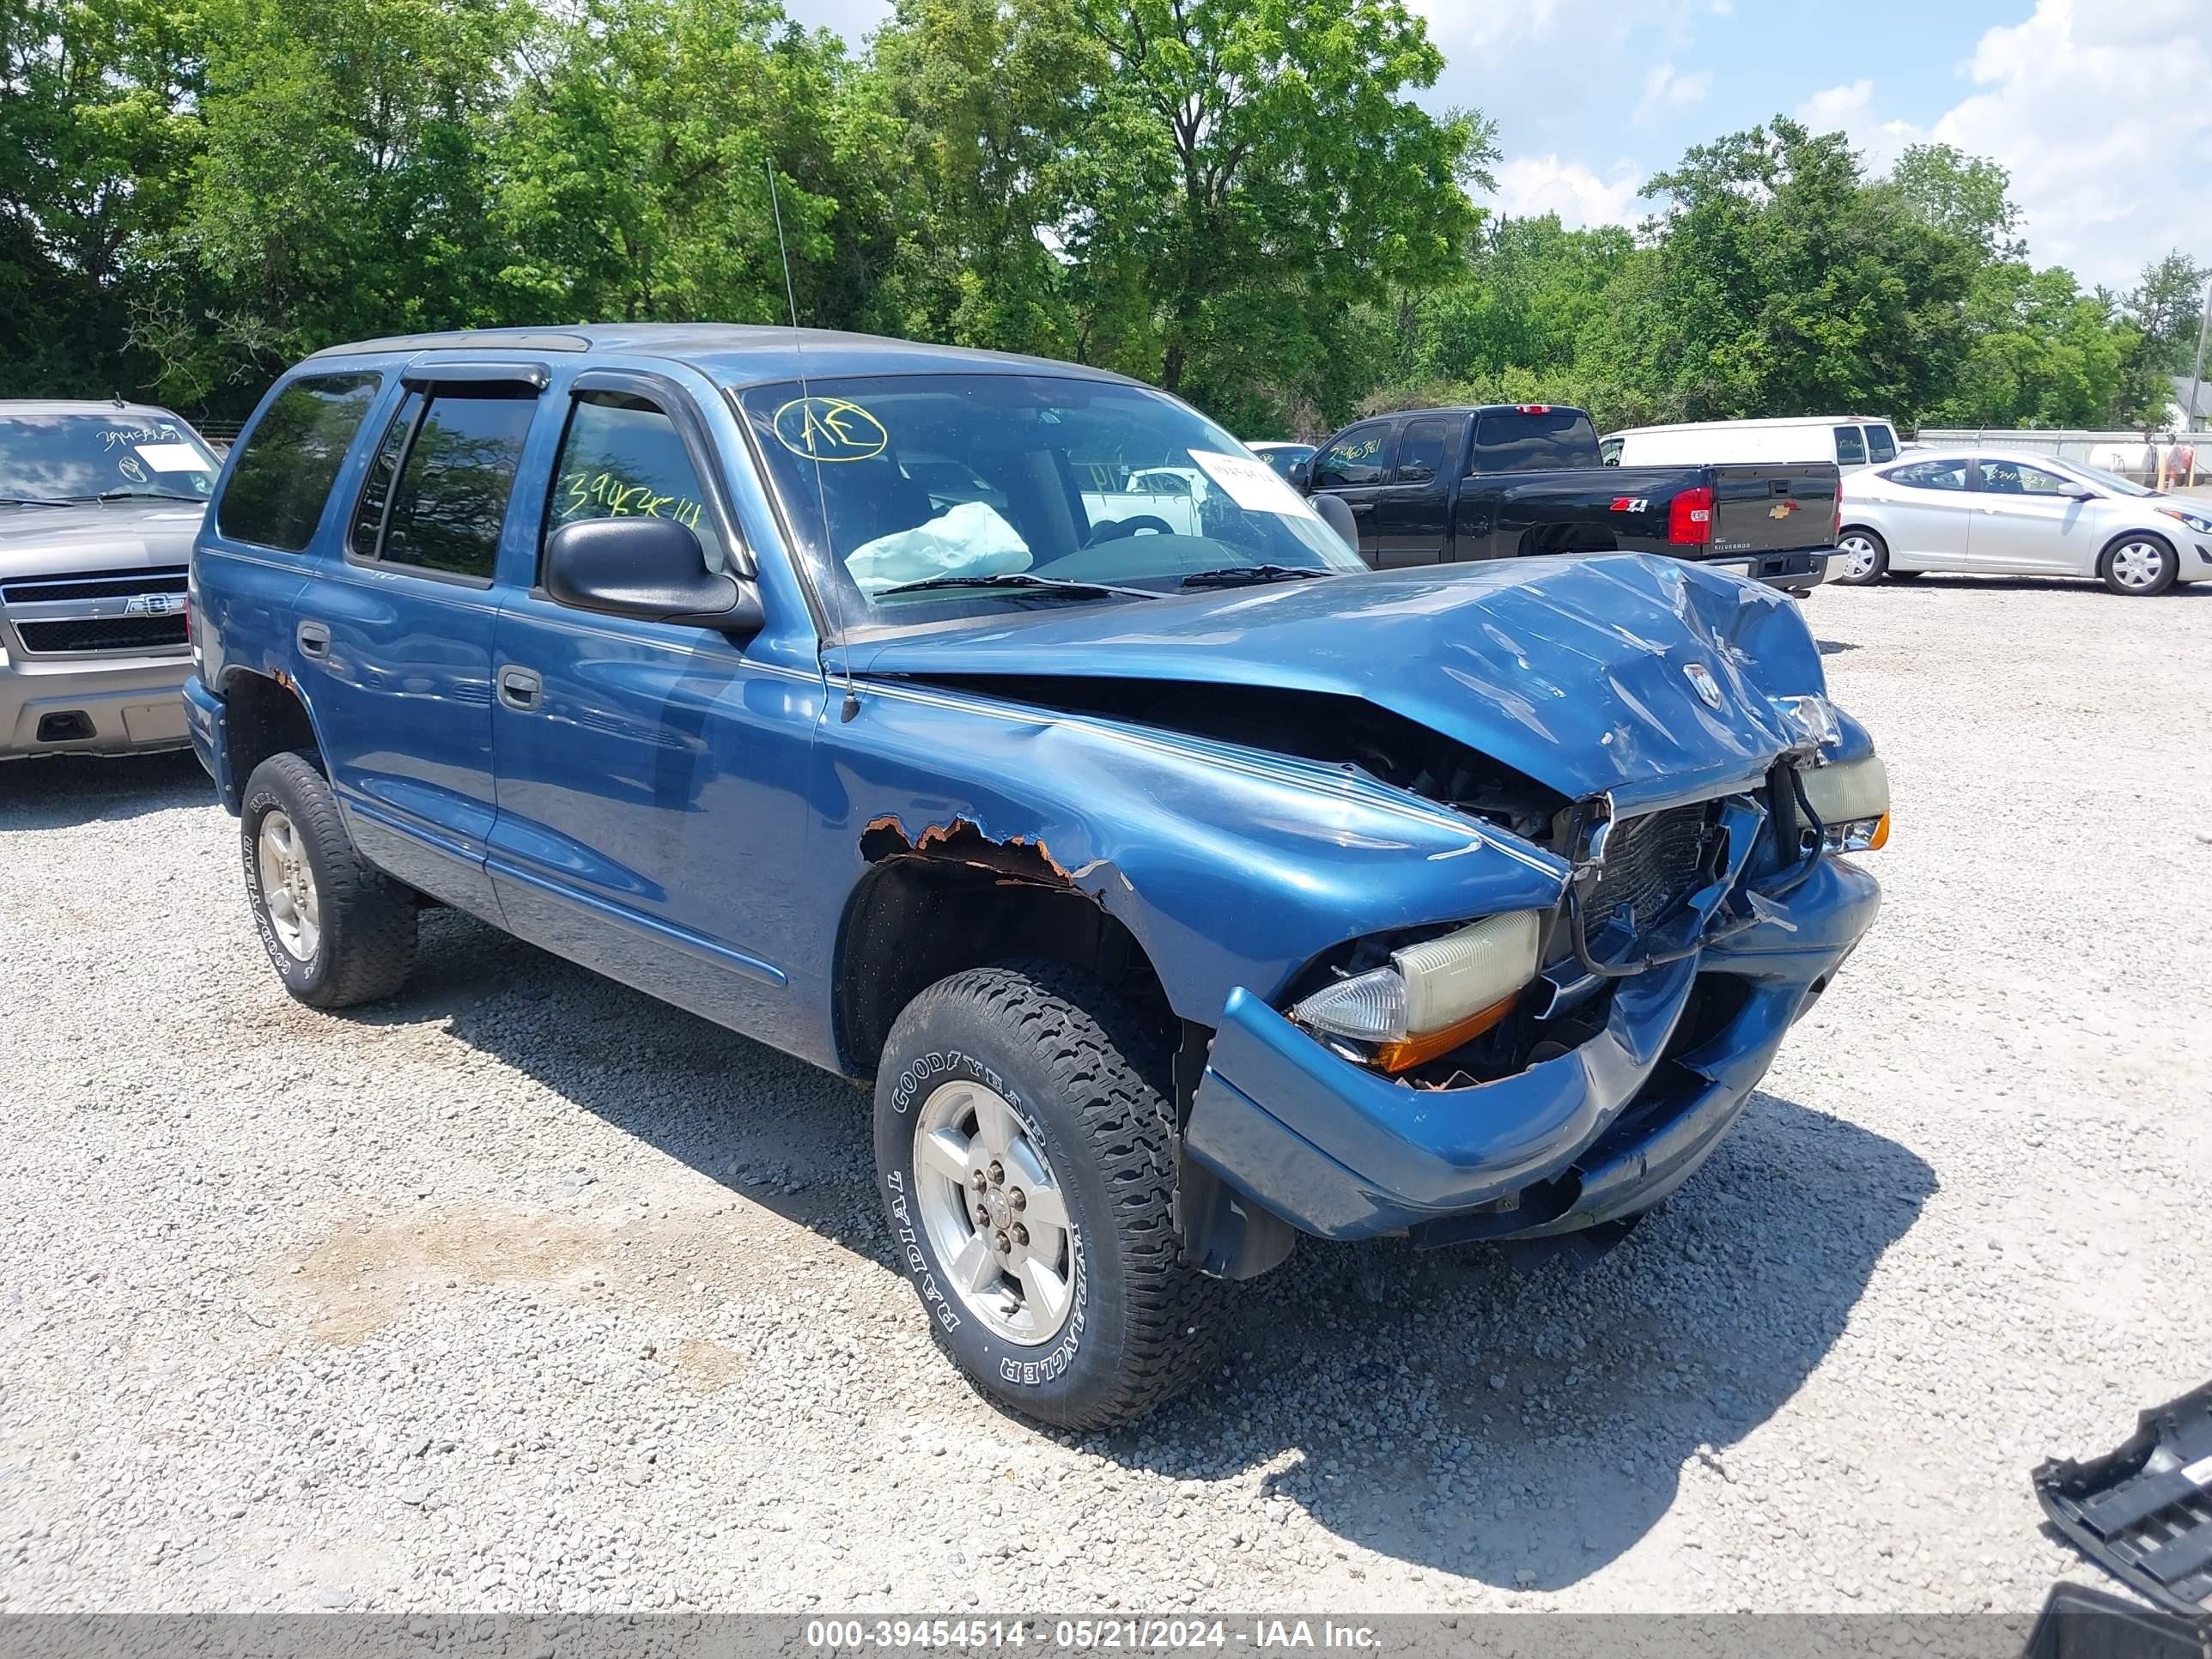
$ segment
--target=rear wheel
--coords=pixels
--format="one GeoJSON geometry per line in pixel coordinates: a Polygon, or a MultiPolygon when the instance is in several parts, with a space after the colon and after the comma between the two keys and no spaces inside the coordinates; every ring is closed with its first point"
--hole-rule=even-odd
{"type": "Polygon", "coordinates": [[[1862,526],[1849,527],[1837,541],[1840,556],[1832,582],[1844,586],[1865,586],[1880,580],[1888,568],[1888,551],[1885,541],[1877,532],[1862,526]]]}
{"type": "Polygon", "coordinates": [[[2172,586],[2178,574],[2179,561],[2173,548],[2160,537],[2147,532],[2131,532],[2116,540],[2102,555],[2099,573],[2108,588],[2116,592],[2132,597],[2149,597],[2162,593],[2172,586]]]}
{"type": "Polygon", "coordinates": [[[1099,982],[1054,963],[1024,963],[962,972],[925,990],[897,1018],[882,1057],[874,1109],[879,1178],[897,1255],[949,1356],[989,1395],[1030,1416],[1065,1428],[1099,1430],[1129,1421],[1189,1386],[1212,1363],[1222,1288],[1187,1262],[1175,1220],[1171,1108],[1162,1089],[1165,1050],[1151,1023],[1099,982]]]}
{"type": "Polygon", "coordinates": [[[416,906],[415,894],[367,864],[355,849],[325,779],[302,755],[287,752],[261,762],[246,782],[240,819],[242,860],[252,913],[267,954],[291,995],[313,1007],[333,1009],[389,997],[399,989],[411,968],[416,945],[416,906]]]}

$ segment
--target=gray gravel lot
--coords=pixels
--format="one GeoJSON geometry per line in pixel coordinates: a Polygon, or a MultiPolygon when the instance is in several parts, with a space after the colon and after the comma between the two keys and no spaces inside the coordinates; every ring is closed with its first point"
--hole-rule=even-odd
{"type": "Polygon", "coordinates": [[[1838,698],[1875,730],[1899,801],[1884,916],[1717,1158],[1674,1203],[1594,1266],[1315,1243],[1236,1301],[1231,1371],[1138,1430],[1085,1438],[1047,1435],[982,1405],[933,1351],[876,1218],[864,1097],[848,1085],[444,912],[427,917],[422,968],[403,999],[353,1018],[318,1016],[285,998],[248,925],[230,821],[188,757],[0,770],[0,1608],[383,1609],[1436,1607],[2021,1610],[2075,1564],[2040,1534],[2026,1471],[2048,1452],[2098,1450],[2212,1368],[2211,1209],[2212,590],[2132,602],[2086,586],[1932,579],[1811,600],[1838,698]]]}

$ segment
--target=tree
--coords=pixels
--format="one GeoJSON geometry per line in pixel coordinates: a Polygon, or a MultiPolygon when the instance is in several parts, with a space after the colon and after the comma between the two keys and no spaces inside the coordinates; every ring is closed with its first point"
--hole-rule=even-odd
{"type": "Polygon", "coordinates": [[[204,38],[196,13],[156,0],[24,0],[0,7],[0,396],[119,392],[138,385],[146,368],[125,348],[132,307],[156,283],[165,240],[185,210],[201,131],[192,109],[203,89],[204,38]]]}
{"type": "Polygon", "coordinates": [[[2021,215],[2008,196],[2010,179],[2008,171],[1989,159],[1967,155],[1949,144],[1927,143],[1907,147],[1891,172],[1890,184],[1923,222],[1975,245],[1991,260],[2015,260],[2023,257],[2026,246],[2020,234],[2021,215]]]}
{"type": "Polygon", "coordinates": [[[2191,371],[2206,295],[2206,283],[2212,279],[2212,266],[2201,266],[2178,249],[2144,267],[2138,285],[2126,301],[2126,309],[2142,337],[2145,364],[2154,373],[2185,375],[2191,371]]]}
{"type": "Polygon", "coordinates": [[[494,211],[507,253],[496,277],[506,312],[534,319],[783,320],[788,307],[775,214],[780,204],[802,318],[838,326],[854,322],[869,279],[877,231],[849,213],[845,184],[870,162],[837,102],[847,67],[836,37],[792,26],[771,0],[592,0],[550,41],[545,64],[522,83],[511,104],[492,159],[494,211]],[[769,167],[777,173],[779,201],[770,199],[769,167]]]}
{"type": "Polygon", "coordinates": [[[1970,343],[1954,386],[1926,415],[1929,423],[1948,426],[2069,428],[2112,426],[2131,413],[2137,393],[2130,370],[2140,343],[2134,329],[2113,317],[2098,296],[2082,294],[2072,273],[2057,267],[2034,273],[2024,261],[1992,261],[1977,273],[1967,305],[1970,343]]]}
{"type": "Polygon", "coordinates": [[[1090,90],[1109,72],[1102,51],[1060,0],[900,0],[894,15],[873,39],[868,72],[856,85],[854,104],[879,112],[895,134],[891,174],[899,242],[880,307],[894,331],[944,337],[960,343],[1060,356],[1083,356],[1085,343],[1069,308],[1068,265],[1050,234],[1074,211],[1067,158],[1076,144],[1090,90]]]}
{"type": "Polygon", "coordinates": [[[1491,129],[1474,115],[1431,116],[1404,94],[1432,84],[1443,63],[1421,22],[1395,0],[1072,0],[1079,25],[1103,48],[1109,73],[1092,88],[1073,166],[1076,210],[1059,232],[1069,256],[1084,268],[1080,297],[1121,338],[1097,343],[1166,387],[1234,403],[1263,377],[1263,361],[1315,363],[1328,323],[1357,299],[1396,289],[1419,289],[1449,278],[1478,221],[1466,187],[1487,181],[1491,129]],[[1146,316],[1125,322],[1130,295],[1144,295],[1146,316]]]}
{"type": "Polygon", "coordinates": [[[1675,170],[1655,177],[1646,192],[1672,198],[1656,225],[1650,268],[1632,273],[1608,307],[1595,357],[1613,378],[1684,418],[1726,418],[1838,409],[1896,412],[1902,419],[1933,403],[1948,386],[1964,348],[1962,308],[1978,254],[1963,238],[1926,222],[1895,190],[1869,187],[1841,135],[1815,135],[1782,116],[1771,124],[1691,149],[1675,170]]]}

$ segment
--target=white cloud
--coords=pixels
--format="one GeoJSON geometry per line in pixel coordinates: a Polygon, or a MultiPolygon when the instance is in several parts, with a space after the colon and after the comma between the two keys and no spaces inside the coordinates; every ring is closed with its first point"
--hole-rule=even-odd
{"type": "Polygon", "coordinates": [[[1678,72],[1671,61],[1656,65],[1646,76],[1643,94],[1632,116],[1632,125],[1642,125],[1663,110],[1686,108],[1704,101],[1713,82],[1713,71],[1707,70],[1684,75],[1678,72]]]}
{"type": "Polygon", "coordinates": [[[1923,141],[1928,134],[1902,120],[1879,120],[1874,111],[1874,82],[1863,78],[1848,84],[1824,89],[1797,106],[1796,118],[1816,134],[1840,131],[1865,158],[1871,172],[1886,172],[1910,144],[1923,141]]]}
{"type": "Polygon", "coordinates": [[[1618,164],[1609,177],[1601,178],[1585,164],[1553,155],[1514,158],[1498,167],[1494,204],[1501,215],[1510,217],[1532,217],[1555,211],[1569,229],[1606,224],[1635,225],[1650,210],[1638,198],[1644,179],[1629,164],[1618,164]]]}
{"type": "Polygon", "coordinates": [[[2206,214],[2203,186],[2212,153],[2212,6],[2204,0],[2131,0],[2125,4],[2042,0],[2027,22],[1984,33],[1968,66],[1978,91],[1934,124],[1931,136],[1970,153],[1991,156],[2008,168],[2036,260],[2068,264],[2087,283],[2130,286],[2142,264],[2179,244],[2202,258],[2212,257],[2212,215],[2206,214]]]}
{"type": "Polygon", "coordinates": [[[2203,211],[2203,185],[2212,157],[2212,0],[2041,0],[2021,24],[1995,27],[1983,33],[1966,69],[1977,90],[1924,130],[1876,116],[1873,84],[1862,81],[1820,93],[1798,112],[1819,131],[1842,130],[1881,167],[1911,142],[1930,138],[1996,161],[2009,171],[2034,262],[2068,265],[2087,283],[2130,287],[2142,265],[2178,245],[2203,260],[2212,260],[2212,216],[2203,211]]]}

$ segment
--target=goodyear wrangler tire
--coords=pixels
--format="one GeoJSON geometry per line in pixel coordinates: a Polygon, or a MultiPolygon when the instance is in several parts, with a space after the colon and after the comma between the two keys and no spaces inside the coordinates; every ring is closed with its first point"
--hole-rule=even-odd
{"type": "Polygon", "coordinates": [[[1065,1428],[1095,1431],[1131,1421],[1186,1388],[1210,1367],[1218,1339],[1221,1286],[1189,1267],[1175,1223],[1172,1109],[1155,1079],[1164,1077],[1164,1047],[1147,1022],[1099,983],[1055,963],[1024,962],[961,973],[926,989],[896,1019],[884,1052],[874,1097],[878,1168],[897,1261],[915,1286],[941,1346],[988,1394],[1030,1417],[1065,1428]]]}
{"type": "Polygon", "coordinates": [[[246,785],[240,817],[242,860],[253,917],[266,952],[289,994],[311,1007],[335,1009],[376,1000],[397,993],[412,967],[418,938],[415,894],[365,862],[356,850],[325,779],[304,756],[289,752],[271,757],[257,766],[246,785]]]}

